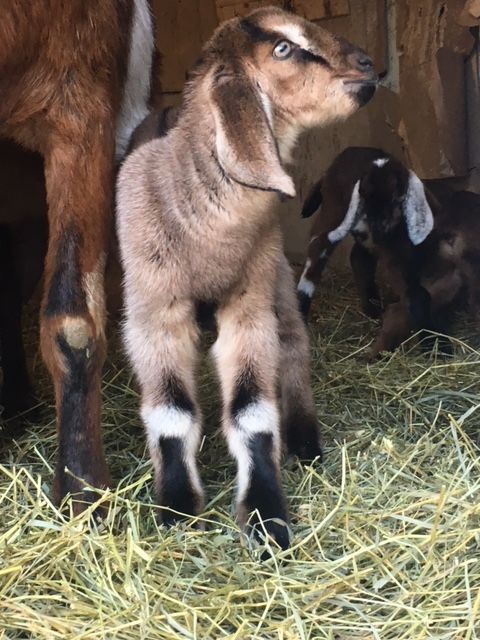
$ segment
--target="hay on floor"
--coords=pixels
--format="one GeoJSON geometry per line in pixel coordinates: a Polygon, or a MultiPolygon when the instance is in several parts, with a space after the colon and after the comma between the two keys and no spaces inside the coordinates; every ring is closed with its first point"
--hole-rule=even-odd
{"type": "MultiPolygon", "coordinates": [[[[97,497],[110,505],[108,517],[97,529],[89,526],[88,513],[69,521],[50,503],[50,485],[56,455],[52,407],[43,407],[44,423],[32,426],[2,454],[0,472],[0,639],[122,639],[286,639],[473,640],[480,637],[480,464],[478,442],[480,419],[480,349],[473,327],[460,326],[453,359],[421,355],[412,340],[400,350],[370,365],[366,357],[376,326],[358,312],[355,296],[343,277],[326,279],[316,304],[312,326],[313,377],[316,400],[325,438],[325,464],[303,467],[294,461],[285,464],[284,481],[292,518],[293,552],[289,559],[278,553],[268,562],[258,563],[260,550],[242,541],[231,510],[234,469],[218,431],[217,389],[207,366],[200,377],[206,426],[200,461],[208,502],[202,517],[208,528],[202,532],[189,525],[166,531],[156,526],[151,500],[151,471],[137,409],[138,398],[119,348],[111,349],[104,382],[104,427],[106,452],[117,489],[97,497]]],[[[36,372],[44,371],[36,359],[36,372]]]]}

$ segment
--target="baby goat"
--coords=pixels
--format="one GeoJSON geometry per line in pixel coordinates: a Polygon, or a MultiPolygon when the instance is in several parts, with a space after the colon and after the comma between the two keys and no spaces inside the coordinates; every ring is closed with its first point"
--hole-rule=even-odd
{"type": "Polygon", "coordinates": [[[364,52],[307,21],[278,9],[266,8],[221,24],[204,48],[202,56],[189,77],[177,123],[165,136],[140,146],[124,163],[118,180],[118,232],[125,277],[126,314],[125,335],[127,349],[142,389],[141,412],[155,469],[156,496],[164,523],[172,523],[180,513],[195,514],[203,507],[203,492],[195,458],[201,436],[201,419],[195,391],[195,369],[198,334],[195,313],[198,303],[215,304],[218,335],[214,350],[223,396],[223,425],[229,448],[237,463],[237,507],[242,524],[255,509],[270,533],[284,549],[289,544],[287,529],[278,522],[289,520],[280,483],[281,414],[289,451],[311,460],[321,453],[317,419],[310,385],[308,340],[296,302],[293,276],[282,250],[282,238],[277,214],[278,198],[295,196],[295,186],[285,166],[298,136],[303,130],[348,117],[373,96],[376,80],[371,61],[364,52]],[[277,402],[278,385],[281,392],[281,412],[277,402]]]}
{"type": "Polygon", "coordinates": [[[305,267],[298,286],[298,294],[303,315],[307,318],[314,291],[329,257],[340,241],[350,232],[355,240],[350,259],[363,311],[371,317],[380,317],[383,308],[382,327],[372,349],[372,355],[395,348],[414,330],[424,329],[444,331],[452,307],[458,302],[466,286],[474,296],[475,286],[471,276],[469,255],[476,253],[467,230],[475,224],[469,209],[471,198],[479,198],[474,194],[457,194],[449,199],[443,193],[439,202],[414,173],[397,160],[380,149],[366,148],[348,148],[337,157],[320,182],[316,184],[304,205],[303,216],[308,218],[321,204],[321,212],[314,224],[305,267]]]}

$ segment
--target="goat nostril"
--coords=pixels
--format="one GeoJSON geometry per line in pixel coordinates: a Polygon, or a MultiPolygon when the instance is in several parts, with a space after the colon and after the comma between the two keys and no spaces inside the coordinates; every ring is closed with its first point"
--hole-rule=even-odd
{"type": "Polygon", "coordinates": [[[357,56],[357,64],[359,69],[365,71],[373,69],[373,62],[371,58],[365,54],[362,53],[357,56]]]}

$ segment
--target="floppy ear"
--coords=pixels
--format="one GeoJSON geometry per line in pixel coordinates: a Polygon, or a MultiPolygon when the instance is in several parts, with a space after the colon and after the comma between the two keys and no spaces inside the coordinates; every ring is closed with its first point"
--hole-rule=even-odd
{"type": "Polygon", "coordinates": [[[306,199],[303,206],[301,214],[303,218],[307,218],[312,216],[319,208],[323,200],[321,186],[322,188],[322,180],[315,184],[306,199]]]}
{"type": "Polygon", "coordinates": [[[428,203],[423,183],[413,171],[409,171],[409,177],[408,186],[403,205],[403,214],[405,218],[408,232],[411,242],[415,245],[422,243],[433,229],[434,221],[432,211],[428,203]]]}
{"type": "Polygon", "coordinates": [[[347,236],[353,227],[358,217],[358,212],[361,205],[361,199],[359,190],[360,184],[360,179],[355,184],[352,193],[348,209],[344,219],[339,226],[328,234],[328,238],[331,243],[337,243],[347,236]]]}
{"type": "Polygon", "coordinates": [[[270,105],[267,97],[256,90],[245,74],[241,75],[224,75],[214,79],[210,92],[216,132],[216,147],[218,160],[225,173],[233,180],[243,185],[263,190],[276,191],[285,196],[294,197],[296,192],[292,178],[285,171],[280,160],[277,144],[272,131],[270,105]]]}

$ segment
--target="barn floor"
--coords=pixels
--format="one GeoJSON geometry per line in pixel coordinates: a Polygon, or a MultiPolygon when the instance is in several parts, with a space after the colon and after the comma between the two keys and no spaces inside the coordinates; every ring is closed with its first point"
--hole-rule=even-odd
{"type": "MultiPolygon", "coordinates": [[[[365,356],[376,325],[359,314],[351,286],[342,277],[328,277],[317,300],[312,331],[315,391],[326,443],[325,464],[303,467],[292,461],[285,465],[284,480],[292,517],[293,555],[283,560],[280,553],[267,562],[258,563],[259,550],[242,543],[231,510],[234,470],[221,438],[213,437],[219,423],[216,388],[206,370],[200,375],[207,430],[201,453],[201,465],[208,498],[205,533],[188,526],[167,531],[156,528],[151,505],[151,472],[137,411],[137,397],[119,351],[108,361],[104,387],[104,426],[107,457],[118,489],[110,496],[110,514],[100,528],[89,527],[87,515],[69,522],[48,501],[55,456],[55,438],[52,407],[44,406],[44,424],[32,426],[2,454],[0,472],[0,639],[194,639],[346,639],[419,640],[424,638],[473,640],[480,637],[480,461],[478,445],[480,417],[480,345],[472,326],[461,325],[453,360],[421,355],[411,341],[402,351],[369,365],[365,356]]],[[[39,357],[34,364],[49,396],[39,357]]]]}

